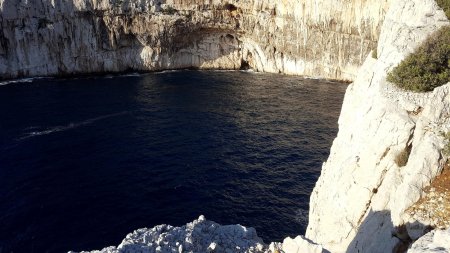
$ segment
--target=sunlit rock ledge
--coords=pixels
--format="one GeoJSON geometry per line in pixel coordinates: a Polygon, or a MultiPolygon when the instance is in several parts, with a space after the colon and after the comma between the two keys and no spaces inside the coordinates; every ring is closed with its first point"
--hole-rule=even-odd
{"type": "MultiPolygon", "coordinates": [[[[318,245],[306,239],[302,236],[298,236],[294,239],[290,238],[286,238],[282,243],[272,243],[269,245],[265,244],[257,235],[255,229],[246,227],[239,225],[230,225],[222,226],[214,222],[206,220],[204,216],[200,216],[198,219],[181,227],[175,227],[168,225],[158,225],[151,229],[147,228],[139,229],[127,235],[119,245],[107,247],[101,250],[85,251],[79,253],[174,253],[190,252],[207,253],[213,252],[222,253],[291,253],[330,253],[318,245]]],[[[434,230],[426,234],[413,243],[407,253],[425,253],[430,252],[445,253],[450,251],[450,228],[446,230],[434,230]]],[[[68,253],[76,253],[73,250],[68,253]]]]}
{"type": "Polygon", "coordinates": [[[272,243],[269,245],[265,244],[262,239],[258,237],[254,228],[249,228],[239,225],[221,225],[212,221],[207,221],[203,215],[197,219],[180,227],[175,227],[168,225],[159,225],[152,228],[145,228],[139,229],[127,235],[119,245],[107,247],[101,250],[83,251],[80,253],[156,253],[177,252],[175,253],[189,252],[246,253],[259,253],[294,252],[301,248],[304,253],[322,253],[322,247],[311,242],[300,236],[294,239],[290,238],[286,238],[283,243],[272,243]]]}
{"type": "Polygon", "coordinates": [[[206,220],[204,216],[200,216],[198,219],[181,227],[175,227],[168,225],[159,225],[149,229],[139,229],[127,235],[120,245],[105,248],[99,251],[91,251],[94,252],[111,253],[122,252],[140,252],[144,253],[157,252],[254,252],[263,252],[265,246],[262,241],[257,235],[255,229],[251,228],[247,228],[239,225],[232,225],[222,226],[214,222],[206,220]]]}
{"type": "Polygon", "coordinates": [[[222,226],[214,222],[206,220],[204,216],[200,216],[198,219],[181,227],[175,227],[168,225],[160,225],[150,229],[139,229],[127,235],[125,239],[116,247],[112,246],[99,251],[91,251],[93,252],[110,253],[127,252],[131,253],[138,252],[146,253],[161,252],[256,252],[263,252],[265,246],[262,241],[257,235],[255,229],[251,228],[247,228],[239,225],[232,225],[222,226]]]}

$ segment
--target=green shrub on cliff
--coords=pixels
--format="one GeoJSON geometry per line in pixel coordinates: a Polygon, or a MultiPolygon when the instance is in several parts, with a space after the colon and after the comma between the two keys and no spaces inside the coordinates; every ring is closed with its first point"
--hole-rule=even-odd
{"type": "Polygon", "coordinates": [[[410,155],[411,150],[411,146],[408,146],[408,147],[397,154],[394,160],[398,167],[402,167],[406,166],[407,163],[410,155]]]}
{"type": "Polygon", "coordinates": [[[450,19],[450,0],[436,0],[437,3],[439,7],[441,7],[444,11],[447,17],[450,19]]]}
{"type": "Polygon", "coordinates": [[[372,51],[372,56],[371,54],[372,58],[377,59],[378,59],[377,54],[377,47],[375,47],[372,51]]]}
{"type": "MultiPolygon", "coordinates": [[[[450,81],[450,26],[445,26],[429,36],[425,42],[415,50],[412,54],[408,56],[387,75],[387,80],[406,90],[409,90],[417,92],[423,92],[430,91],[437,87],[445,84],[450,81]]],[[[448,2],[449,0],[442,0],[448,2]]]]}
{"type": "Polygon", "coordinates": [[[446,146],[445,144],[443,151],[444,155],[449,156],[450,156],[450,132],[448,132],[444,134],[444,138],[446,142],[446,146]]]}

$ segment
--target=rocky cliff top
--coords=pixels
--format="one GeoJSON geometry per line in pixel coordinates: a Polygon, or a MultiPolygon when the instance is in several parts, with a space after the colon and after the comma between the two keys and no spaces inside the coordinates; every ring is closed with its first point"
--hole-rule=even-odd
{"type": "Polygon", "coordinates": [[[255,252],[264,252],[265,246],[262,241],[257,235],[255,229],[251,228],[247,228],[239,225],[232,225],[222,226],[214,222],[206,220],[204,216],[200,216],[198,219],[181,227],[173,227],[169,225],[160,225],[150,229],[139,229],[127,235],[120,245],[116,247],[112,246],[99,251],[92,251],[92,253],[116,253],[123,252],[132,253],[136,252],[144,253],[167,252],[242,252],[250,253],[255,252]]]}

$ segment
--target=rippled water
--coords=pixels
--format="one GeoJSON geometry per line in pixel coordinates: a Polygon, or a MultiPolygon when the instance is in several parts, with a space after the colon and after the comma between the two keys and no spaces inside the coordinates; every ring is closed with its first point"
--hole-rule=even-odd
{"type": "Polygon", "coordinates": [[[0,252],[61,252],[69,250],[95,249],[118,244],[126,234],[139,227],[150,227],[163,223],[182,225],[203,214],[209,219],[224,224],[239,224],[255,227],[259,235],[267,242],[303,233],[305,229],[309,195],[320,172],[321,164],[327,157],[331,143],[337,132],[337,121],[346,85],[325,81],[286,76],[240,72],[208,72],[180,71],[132,76],[87,78],[63,80],[55,79],[42,79],[0,86],[0,252]]]}

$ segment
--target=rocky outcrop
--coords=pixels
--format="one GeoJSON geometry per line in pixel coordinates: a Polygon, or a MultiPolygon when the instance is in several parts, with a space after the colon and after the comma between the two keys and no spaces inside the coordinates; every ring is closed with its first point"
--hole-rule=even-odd
{"type": "Polygon", "coordinates": [[[251,0],[240,1],[234,0],[226,2],[214,0],[73,0],[69,1],[33,0],[0,0],[0,79],[26,76],[69,75],[82,73],[117,72],[130,70],[145,71],[185,68],[218,69],[238,69],[242,67],[250,67],[258,71],[316,76],[352,80],[367,54],[377,44],[379,31],[389,0],[353,0],[349,2],[324,0],[281,1],[251,0]]]}
{"type": "MultiPolygon", "coordinates": [[[[107,247],[101,250],[87,251],[83,251],[80,253],[138,253],[179,252],[200,253],[204,252],[229,253],[272,253],[291,252],[314,253],[320,253],[324,252],[322,247],[299,235],[293,239],[288,237],[281,243],[274,242],[269,245],[264,244],[261,238],[258,237],[254,228],[249,228],[239,225],[227,225],[223,226],[214,222],[206,220],[204,216],[201,216],[196,220],[180,227],[175,227],[168,225],[159,225],[150,229],[146,228],[139,229],[127,235],[119,245],[107,247]]],[[[70,253],[76,253],[71,250],[70,253]]]]}
{"type": "Polygon", "coordinates": [[[313,242],[309,240],[303,236],[297,236],[297,237],[293,239],[289,237],[288,237],[284,239],[282,244],[278,244],[274,243],[271,244],[272,247],[269,247],[269,250],[265,252],[267,253],[275,253],[279,252],[292,253],[328,253],[328,252],[324,250],[322,246],[313,242]],[[277,244],[278,248],[272,246],[277,244]]]}
{"type": "Polygon", "coordinates": [[[413,205],[406,210],[406,216],[409,220],[413,220],[425,225],[435,228],[441,229],[450,228],[450,161],[447,161],[443,171],[440,175],[434,178],[430,186],[425,188],[421,198],[413,205]]]}
{"type": "Polygon", "coordinates": [[[139,229],[127,235],[120,245],[116,247],[113,246],[105,248],[99,251],[92,251],[92,253],[117,253],[122,252],[131,253],[180,252],[231,252],[242,253],[263,252],[264,245],[261,239],[257,236],[256,231],[252,228],[248,228],[238,225],[232,225],[222,226],[214,222],[206,220],[204,216],[200,216],[198,219],[181,227],[173,227],[169,225],[160,225],[150,229],[139,229]]]}
{"type": "Polygon", "coordinates": [[[445,230],[435,230],[428,233],[416,241],[411,247],[408,251],[408,253],[425,253],[429,252],[438,253],[445,253],[450,252],[450,229],[445,230]]]}
{"type": "Polygon", "coordinates": [[[425,232],[427,227],[405,215],[405,210],[416,202],[424,193],[423,189],[442,171],[446,158],[442,153],[445,142],[443,134],[450,131],[450,84],[440,87],[429,93],[413,93],[401,91],[386,82],[386,74],[429,35],[440,27],[449,23],[444,13],[433,0],[399,0],[393,2],[383,25],[378,46],[378,60],[369,56],[361,69],[356,81],[348,87],[339,121],[339,133],[333,144],[328,160],[324,163],[320,177],[311,196],[309,222],[305,236],[318,243],[331,252],[384,252],[401,251],[425,232]],[[406,164],[396,163],[396,157],[404,153],[408,157],[406,164]]]}

